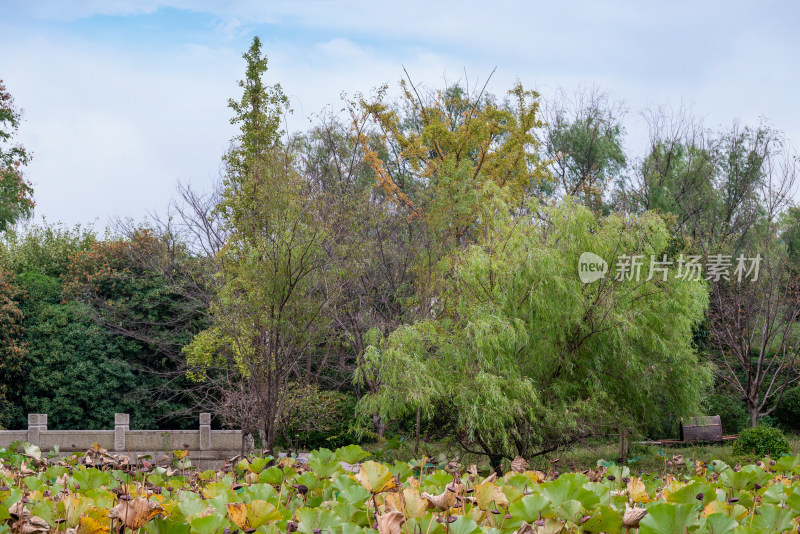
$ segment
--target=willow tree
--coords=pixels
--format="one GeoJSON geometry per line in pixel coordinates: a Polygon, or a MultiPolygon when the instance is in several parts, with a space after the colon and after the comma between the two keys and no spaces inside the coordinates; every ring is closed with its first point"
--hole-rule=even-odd
{"type": "Polygon", "coordinates": [[[232,123],[240,125],[240,134],[234,140],[235,147],[225,157],[226,170],[220,202],[217,207],[227,239],[216,257],[218,268],[216,293],[210,309],[213,326],[199,334],[185,350],[191,363],[210,369],[220,362],[234,366],[246,384],[245,388],[256,400],[264,448],[271,448],[275,441],[289,374],[314,340],[327,301],[319,287],[320,274],[327,261],[323,248],[327,235],[315,212],[316,201],[294,168],[291,152],[281,140],[280,121],[288,102],[279,85],[266,86],[261,79],[267,69],[267,58],[261,56],[260,40],[256,38],[244,57],[247,62],[246,78],[239,84],[244,90],[241,100],[229,103],[235,114],[232,123]]]}
{"type": "Polygon", "coordinates": [[[546,453],[590,435],[606,432],[631,432],[667,413],[676,416],[694,414],[710,374],[698,361],[692,345],[692,326],[702,317],[708,298],[704,284],[650,270],[646,261],[637,277],[632,271],[617,278],[613,266],[633,255],[661,258],[671,250],[670,234],[662,218],[649,213],[631,219],[616,215],[601,218],[571,200],[554,207],[533,206],[521,213],[486,216],[477,242],[453,255],[454,269],[444,292],[441,315],[398,329],[368,352],[385,387],[362,401],[362,410],[390,416],[420,404],[447,417],[453,434],[468,451],[488,455],[496,467],[502,459],[546,453]],[[606,276],[592,283],[582,283],[578,275],[579,256],[588,250],[605,259],[611,267],[606,276]]]}

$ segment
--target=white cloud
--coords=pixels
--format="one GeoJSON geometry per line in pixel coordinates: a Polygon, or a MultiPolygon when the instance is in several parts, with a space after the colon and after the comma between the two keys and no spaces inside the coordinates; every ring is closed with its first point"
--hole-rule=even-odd
{"type": "MultiPolygon", "coordinates": [[[[0,21],[0,49],[13,51],[0,56],[0,74],[19,103],[27,109],[21,136],[36,153],[28,175],[36,182],[37,212],[71,223],[99,217],[103,223],[114,214],[137,217],[166,203],[178,178],[206,184],[217,177],[220,158],[234,129],[228,122],[227,98],[240,96],[235,81],[242,76],[246,36],[258,32],[270,59],[269,80],[281,82],[296,112],[288,125],[293,129],[308,127],[307,117],[327,107],[338,111],[340,93],[366,92],[388,82],[394,93],[404,65],[415,82],[434,88],[468,75],[472,84],[481,81],[497,66],[488,90],[500,95],[518,79],[546,95],[559,87],[593,83],[625,100],[631,110],[628,131],[641,139],[643,130],[635,112],[648,105],[687,102],[713,127],[736,118],[751,122],[764,114],[800,144],[800,110],[794,105],[800,74],[793,66],[800,39],[791,25],[799,10],[791,4],[701,3],[678,2],[656,9],[651,4],[618,0],[603,3],[437,2],[417,0],[401,3],[310,1],[127,1],[70,3],[46,0],[14,5],[5,23],[0,21]],[[209,14],[209,26],[187,37],[156,26],[156,34],[114,39],[75,33],[70,22],[97,14],[121,16],[153,13],[166,6],[209,14]]],[[[110,27],[124,18],[103,20],[110,27]]]]}

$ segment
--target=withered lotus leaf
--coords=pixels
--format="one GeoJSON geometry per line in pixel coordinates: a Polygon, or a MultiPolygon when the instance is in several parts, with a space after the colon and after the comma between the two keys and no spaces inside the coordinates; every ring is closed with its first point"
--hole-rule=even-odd
{"type": "Polygon", "coordinates": [[[422,497],[439,510],[445,511],[453,507],[456,501],[456,497],[461,488],[461,485],[455,481],[451,482],[445,487],[445,491],[439,495],[432,495],[426,492],[421,494],[422,497]]]}
{"type": "Polygon", "coordinates": [[[638,528],[640,520],[647,514],[647,510],[643,508],[632,508],[626,505],[626,509],[623,518],[623,524],[627,529],[634,528],[638,528]]]}
{"type": "Polygon", "coordinates": [[[113,508],[109,510],[108,517],[114,519],[118,519],[127,527],[133,530],[140,529],[163,510],[158,503],[144,498],[138,498],[133,500],[125,500],[121,501],[113,508]]]}
{"type": "Polygon", "coordinates": [[[20,534],[47,534],[50,530],[50,525],[43,518],[36,516],[32,516],[28,521],[24,522],[19,530],[20,534]]]}
{"type": "Polygon", "coordinates": [[[377,526],[379,534],[401,534],[401,527],[406,521],[405,515],[398,511],[393,511],[385,514],[376,516],[377,526]]]}
{"type": "Polygon", "coordinates": [[[518,455],[511,463],[511,470],[517,473],[522,473],[526,471],[528,467],[528,463],[525,459],[518,455]]]}

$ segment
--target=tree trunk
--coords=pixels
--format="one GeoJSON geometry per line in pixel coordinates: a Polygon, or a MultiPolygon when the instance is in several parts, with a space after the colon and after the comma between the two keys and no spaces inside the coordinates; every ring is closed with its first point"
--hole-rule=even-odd
{"type": "Polygon", "coordinates": [[[626,429],[620,429],[619,434],[619,459],[626,460],[628,456],[629,442],[628,437],[628,433],[626,429]]]}
{"type": "Polygon", "coordinates": [[[385,421],[375,412],[372,417],[374,426],[376,430],[376,432],[379,437],[383,437],[385,433],[385,421]]]}
{"type": "Polygon", "coordinates": [[[757,406],[750,403],[748,403],[748,411],[750,422],[750,427],[755,427],[758,425],[759,415],[759,410],[757,406]]]}
{"type": "Polygon", "coordinates": [[[418,406],[416,416],[416,434],[415,447],[414,451],[416,456],[420,455],[419,454],[420,437],[421,427],[421,409],[418,406]]]}
{"type": "Polygon", "coordinates": [[[498,478],[503,476],[502,463],[503,456],[493,455],[489,455],[489,462],[492,469],[497,474],[498,478]]]}

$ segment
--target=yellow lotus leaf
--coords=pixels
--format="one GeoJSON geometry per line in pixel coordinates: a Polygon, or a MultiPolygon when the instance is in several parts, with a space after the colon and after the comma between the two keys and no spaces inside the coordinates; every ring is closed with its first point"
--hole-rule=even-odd
{"type": "Polygon", "coordinates": [[[65,530],[65,534],[109,534],[109,528],[106,527],[99,522],[87,516],[81,516],[76,527],[65,530]]]}
{"type": "Polygon", "coordinates": [[[247,509],[245,503],[234,502],[230,503],[226,503],[226,508],[231,521],[238,527],[243,530],[250,528],[247,519],[247,509]]]}
{"type": "Polygon", "coordinates": [[[530,479],[534,483],[540,483],[546,481],[546,476],[543,472],[536,470],[532,471],[526,471],[522,473],[522,474],[530,479]]]}
{"type": "Polygon", "coordinates": [[[495,507],[508,505],[508,501],[506,496],[498,486],[492,482],[483,482],[475,487],[474,495],[477,501],[479,507],[483,510],[487,510],[495,507]]]}
{"type": "Polygon", "coordinates": [[[280,511],[275,506],[268,502],[263,500],[254,500],[248,504],[235,502],[231,503],[226,503],[226,508],[230,518],[240,529],[244,530],[255,529],[263,525],[272,521],[276,521],[282,518],[280,511]]]}
{"type": "Polygon", "coordinates": [[[367,461],[360,465],[360,470],[355,476],[364,488],[372,494],[377,494],[387,491],[396,487],[396,483],[390,470],[385,465],[372,461],[367,461]]]}
{"type": "Polygon", "coordinates": [[[743,506],[739,504],[732,505],[722,501],[714,500],[704,507],[702,514],[703,517],[707,517],[714,513],[722,513],[733,517],[738,520],[740,520],[749,514],[749,510],[743,506]]]}
{"type": "Polygon", "coordinates": [[[405,513],[407,518],[422,518],[426,513],[427,507],[427,503],[416,488],[410,487],[403,490],[403,495],[405,503],[405,513]]]}
{"type": "Polygon", "coordinates": [[[134,530],[140,529],[163,510],[158,503],[144,498],[138,498],[131,500],[124,500],[108,511],[108,517],[112,519],[118,519],[128,528],[134,530]]]}
{"type": "Polygon", "coordinates": [[[628,494],[634,503],[644,503],[650,500],[644,484],[641,479],[637,477],[632,477],[627,484],[628,494]]]}
{"type": "Polygon", "coordinates": [[[386,513],[393,511],[404,511],[404,500],[401,494],[397,493],[387,493],[382,499],[381,496],[376,496],[376,502],[380,505],[382,502],[385,506],[384,507],[386,513]]]}

